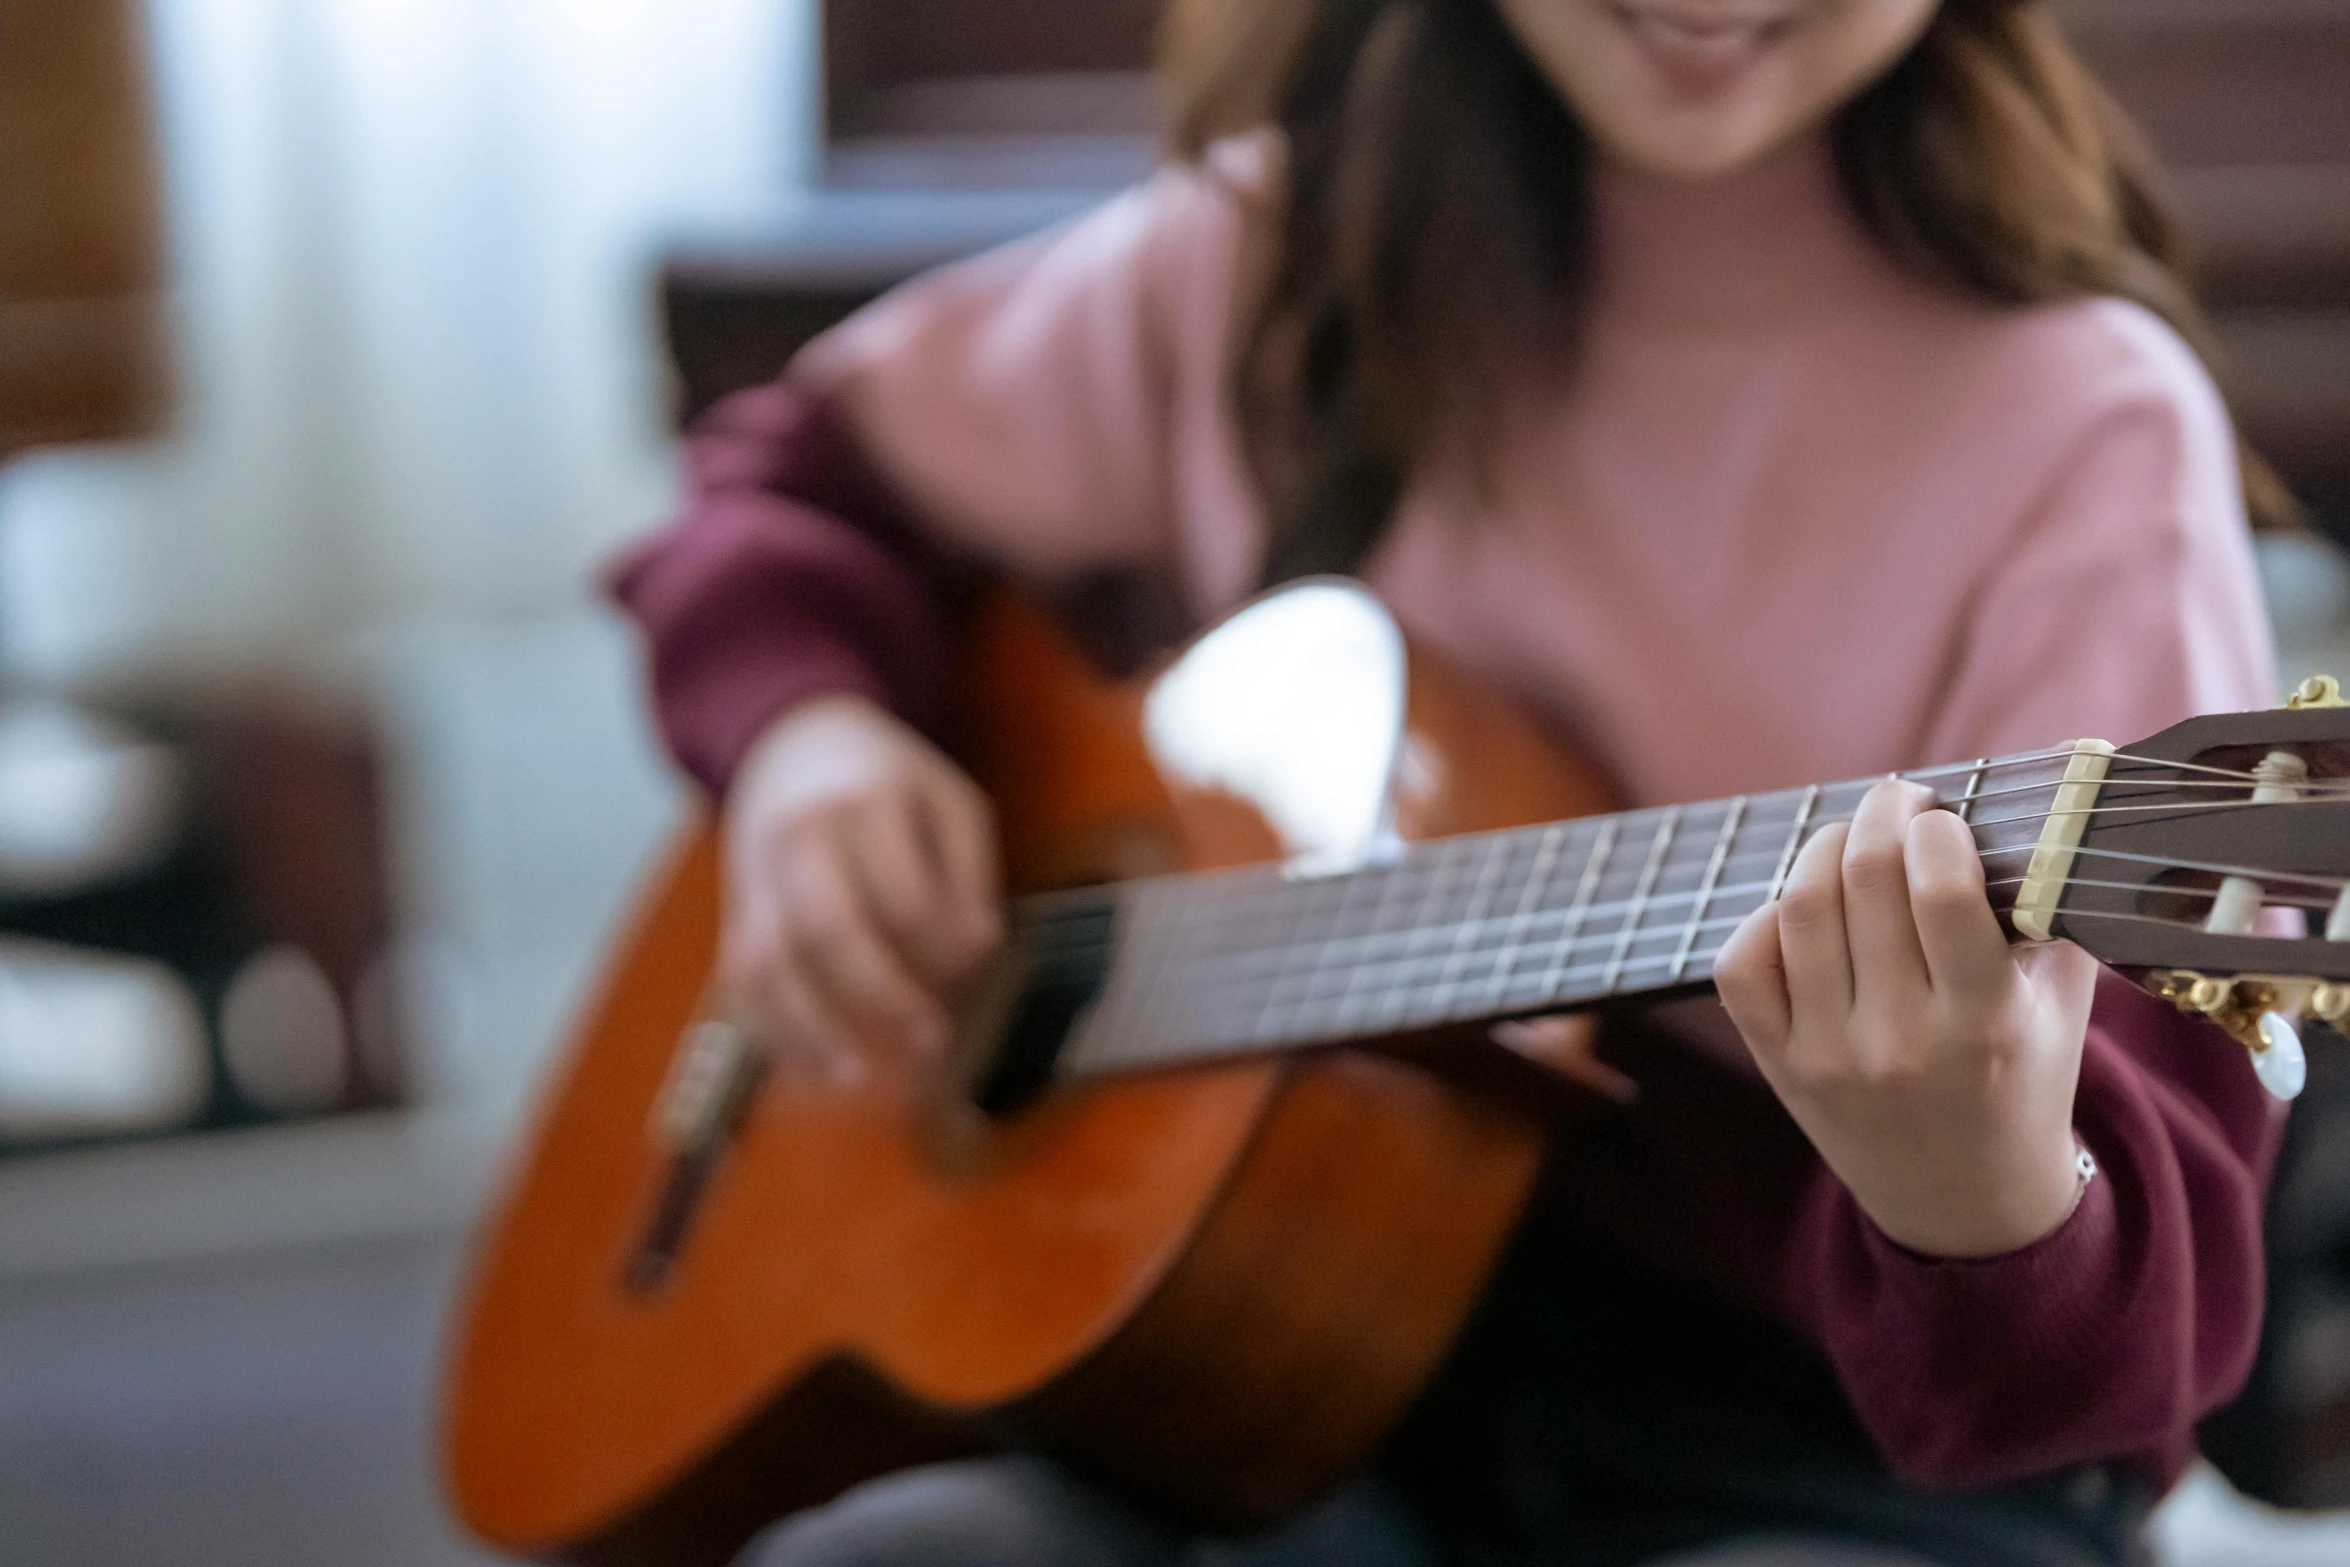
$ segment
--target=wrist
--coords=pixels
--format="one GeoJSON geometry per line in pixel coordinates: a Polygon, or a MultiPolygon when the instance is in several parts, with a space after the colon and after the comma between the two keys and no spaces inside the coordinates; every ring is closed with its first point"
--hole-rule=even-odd
{"type": "Polygon", "coordinates": [[[812,733],[846,727],[896,722],[889,710],[863,693],[851,691],[824,691],[792,703],[767,720],[744,750],[737,777],[748,776],[791,750],[798,740],[812,733]]]}
{"type": "Polygon", "coordinates": [[[1988,1166],[1948,1171],[1939,1178],[1926,1169],[1916,1172],[1925,1177],[1900,1189],[1865,1193],[1853,1187],[1854,1198],[1887,1239],[1921,1257],[1951,1261],[1980,1261],[2026,1249],[2058,1231],[2074,1215],[2097,1171],[2096,1162],[2067,1127],[2060,1144],[2041,1148],[2028,1157],[1990,1161],[1988,1166]]]}

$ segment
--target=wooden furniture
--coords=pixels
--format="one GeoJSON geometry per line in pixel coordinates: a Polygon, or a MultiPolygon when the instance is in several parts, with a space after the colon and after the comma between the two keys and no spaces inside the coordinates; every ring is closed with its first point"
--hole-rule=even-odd
{"type": "MultiPolygon", "coordinates": [[[[167,754],[173,783],[153,851],[119,870],[50,887],[0,885],[0,937],[30,938],[93,954],[153,960],[177,975],[201,1014],[211,1090],[183,1124],[131,1130],[201,1132],[401,1104],[408,1100],[407,1039],[383,966],[394,938],[381,742],[367,714],[352,704],[287,691],[152,689],[117,693],[102,706],[108,718],[167,754]],[[332,1016],[301,1013],[299,1037],[280,1041],[283,1052],[297,1052],[310,1089],[297,1104],[272,1098],[237,1035],[253,1026],[250,983],[257,960],[314,974],[332,1016]],[[244,986],[246,1006],[230,1001],[244,986]]],[[[65,1143],[122,1132],[82,1132],[44,1142],[0,1137],[0,1160],[53,1152],[65,1143]]]]}
{"type": "Polygon", "coordinates": [[[1150,73],[1158,0],[827,0],[822,12],[824,113],[821,189],[744,216],[724,231],[682,235],[665,259],[659,287],[683,421],[729,391],[772,378],[799,345],[906,276],[1068,217],[1147,172],[1154,156],[1156,111],[1150,73]]]}
{"type": "MultiPolygon", "coordinates": [[[[1301,1506],[1361,1462],[1442,1358],[1528,1193],[1560,1081],[1485,1039],[1480,1022],[1702,986],[1721,941],[1769,895],[1807,835],[1848,815],[1873,780],[1565,823],[1606,798],[1600,780],[1521,717],[1408,646],[1368,589],[1319,578],[1255,603],[1211,630],[1147,685],[1098,678],[1039,611],[999,599],[964,646],[963,757],[995,797],[1016,901],[1006,956],[967,1007],[961,1044],[937,1073],[833,1080],[712,1011],[718,850],[705,830],[657,883],[571,1048],[481,1250],[452,1360],[446,1462],[459,1513],[500,1549],[593,1562],[723,1563],[759,1524],[883,1470],[1016,1437],[1169,1515],[1232,1528],[1301,1506]],[[1150,867],[1194,873],[1098,883],[1150,867]]],[[[2315,877],[2350,875],[2350,781],[2327,777],[2350,707],[2199,718],[2116,753],[2102,742],[1918,773],[1961,807],[1986,858],[2031,869],[1990,883],[2017,931],[2071,938],[2252,1044],[2263,1081],[2290,1091],[2300,1058],[2277,1016],[2350,1017],[2350,941],[2256,935],[2262,897],[2303,903],[2315,877]],[[2237,771],[2283,747],[2317,766],[2306,793],[2237,771]]]]}
{"type": "Polygon", "coordinates": [[[2350,0],[2063,0],[2062,11],[2095,69],[2144,127],[2173,172],[2176,190],[2203,254],[2201,284],[2228,357],[2228,387],[2245,431],[2337,537],[2350,537],[2350,0]]]}
{"type": "Polygon", "coordinates": [[[0,0],[0,459],[33,445],[137,435],[155,430],[164,418],[169,390],[158,179],[146,102],[138,8],[123,0],[0,0]]]}
{"type": "Polygon", "coordinates": [[[837,187],[1117,186],[1148,165],[1157,110],[1150,65],[1159,0],[855,0],[830,0],[824,7],[823,52],[825,181],[837,187]]]}

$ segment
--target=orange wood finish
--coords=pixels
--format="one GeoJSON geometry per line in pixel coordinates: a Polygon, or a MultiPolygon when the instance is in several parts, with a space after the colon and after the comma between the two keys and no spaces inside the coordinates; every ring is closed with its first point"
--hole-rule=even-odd
{"type": "MultiPolygon", "coordinates": [[[[762,1085],[696,1219],[672,1282],[649,1299],[623,1287],[623,1263],[662,1176],[645,1121],[680,1036],[700,1008],[717,935],[718,857],[706,831],[686,843],[638,917],[556,1076],[504,1205],[486,1232],[449,1367],[445,1462],[458,1512],[489,1542],[516,1553],[614,1561],[721,1562],[758,1523],[903,1463],[1011,1438],[1040,1442],[1129,1494],[1205,1523],[1251,1524],[1303,1503],[1361,1461],[1438,1362],[1483,1283],[1536,1171],[1542,1134],[1535,1121],[1396,1059],[1361,1051],[1097,1081],[996,1126],[940,1112],[928,1085],[878,1083],[851,1090],[777,1077],[762,1085]]],[[[1021,887],[1264,856],[1270,830],[1235,831],[1235,801],[1198,799],[1163,783],[1140,734],[1140,687],[1099,681],[1041,616],[1011,600],[983,609],[966,658],[967,759],[997,800],[1011,881],[1021,887]]],[[[1498,827],[1605,809],[1595,774],[1556,755],[1525,722],[1452,675],[1414,660],[1407,717],[1416,783],[1398,814],[1418,832],[1498,827]]]]}

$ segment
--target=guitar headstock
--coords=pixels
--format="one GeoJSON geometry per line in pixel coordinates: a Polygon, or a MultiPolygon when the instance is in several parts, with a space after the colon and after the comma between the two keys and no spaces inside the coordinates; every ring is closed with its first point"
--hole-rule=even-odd
{"type": "Polygon", "coordinates": [[[2284,1098],[2298,1091],[2303,1071],[2293,1020],[2310,1015],[2337,1026],[2350,1019],[2350,711],[2330,677],[2312,677],[2285,708],[2194,718],[2104,756],[2084,742],[2050,797],[2028,878],[2013,918],[2027,934],[2063,936],[2187,1010],[2210,1016],[2248,1046],[2265,1084],[2284,1098]],[[2059,840],[2078,831],[2068,859],[2059,840]]]}

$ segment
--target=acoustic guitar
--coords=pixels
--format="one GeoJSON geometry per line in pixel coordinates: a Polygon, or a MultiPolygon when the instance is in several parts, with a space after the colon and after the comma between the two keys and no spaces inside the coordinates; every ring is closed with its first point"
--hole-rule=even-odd
{"type": "MultiPolygon", "coordinates": [[[[1100,679],[1040,612],[1005,597],[978,615],[963,650],[965,759],[995,798],[1014,898],[1009,945],[936,1078],[836,1083],[727,1023],[709,991],[721,896],[713,835],[693,834],[654,884],[569,1050],[482,1246],[450,1362],[445,1467],[461,1516],[508,1552],[591,1562],[722,1563],[760,1524],[892,1468],[1014,1441],[1045,1448],[1131,1498],[1209,1526],[1246,1527],[1299,1507],[1361,1463],[1436,1367],[1485,1283],[1533,1182],[1546,1135],[1544,1073],[1490,1042],[1489,1022],[1704,986],[1719,943],[1782,884],[1806,835],[1850,812],[1872,780],[1610,815],[1603,783],[1502,703],[1418,653],[1364,588],[1322,579],[1268,596],[1207,632],[1151,681],[1100,679]]],[[[2272,1087],[2296,1087],[2295,1016],[2350,1017],[2350,712],[2317,680],[2286,710],[2196,719],[2119,749],[2097,741],[1918,772],[1974,830],[1993,898],[2019,938],[2067,937],[2243,1040],[2272,1087]]]]}

